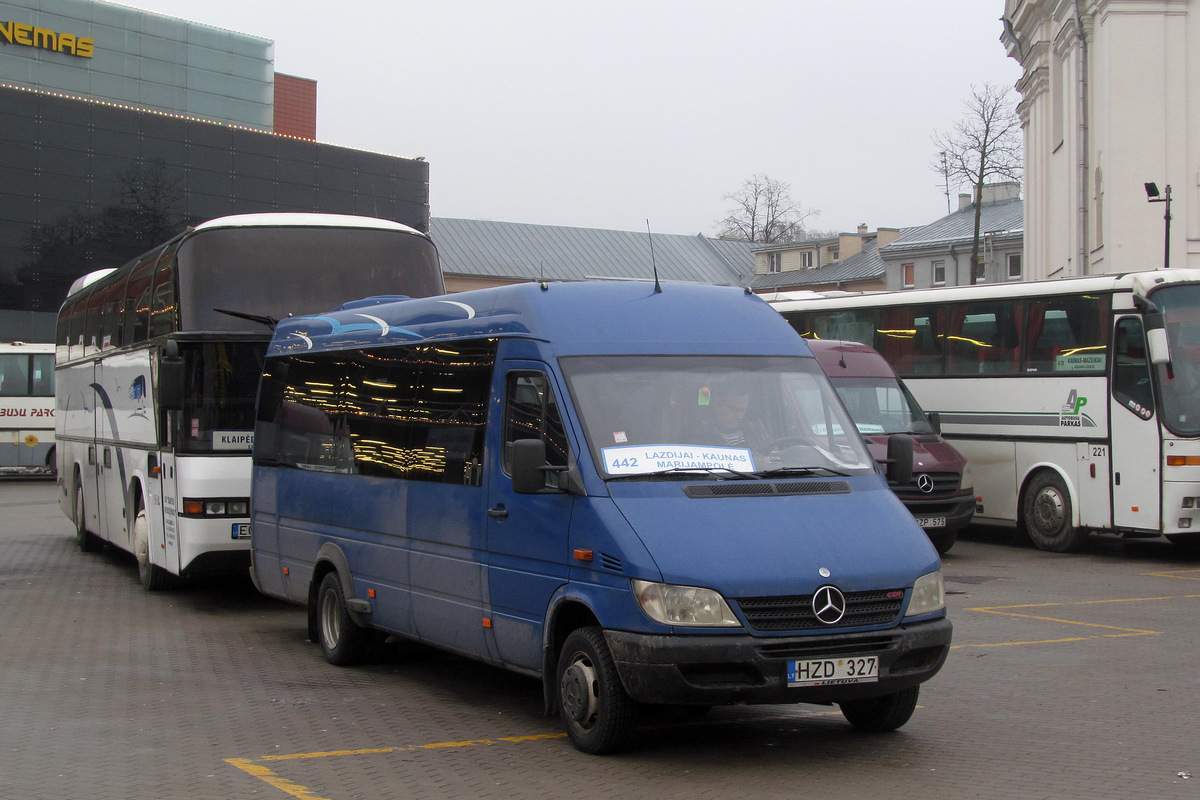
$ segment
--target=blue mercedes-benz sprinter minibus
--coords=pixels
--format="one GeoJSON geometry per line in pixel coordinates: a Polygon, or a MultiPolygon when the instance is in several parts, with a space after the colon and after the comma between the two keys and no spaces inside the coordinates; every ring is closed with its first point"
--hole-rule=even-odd
{"type": "MultiPolygon", "coordinates": [[[[641,704],[836,703],[853,726],[888,731],[906,723],[916,706],[919,686],[943,665],[951,639],[938,554],[891,489],[807,345],[767,303],[740,288],[583,281],[524,284],[424,299],[361,300],[324,315],[285,320],[275,329],[260,388],[253,456],[252,572],[262,592],[308,606],[309,634],[333,664],[354,664],[378,636],[406,637],[542,679],[547,713],[560,716],[574,745],[587,753],[609,752],[628,740],[641,704]]],[[[898,447],[888,469],[911,470],[911,452],[898,447]]]]}

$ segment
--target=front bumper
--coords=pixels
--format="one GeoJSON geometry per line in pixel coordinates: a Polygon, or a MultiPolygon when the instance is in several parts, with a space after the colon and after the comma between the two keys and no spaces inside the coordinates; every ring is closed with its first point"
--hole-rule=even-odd
{"type": "Polygon", "coordinates": [[[664,636],[605,630],[606,639],[625,689],[632,698],[644,703],[721,705],[732,704],[833,703],[888,694],[922,683],[935,675],[946,660],[952,635],[952,623],[946,618],[879,631],[819,636],[768,638],[749,636],[682,635],[664,636]],[[790,660],[874,655],[879,661],[879,677],[877,682],[811,687],[787,687],[787,667],[790,660]]]}

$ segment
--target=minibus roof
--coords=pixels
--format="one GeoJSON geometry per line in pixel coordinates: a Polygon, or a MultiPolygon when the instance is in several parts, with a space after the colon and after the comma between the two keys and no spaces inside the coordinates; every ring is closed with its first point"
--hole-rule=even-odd
{"type": "Polygon", "coordinates": [[[895,378],[896,374],[890,364],[875,350],[867,345],[855,341],[814,339],[805,341],[828,376],[832,378],[843,377],[874,377],[895,378]]]}
{"type": "Polygon", "coordinates": [[[652,282],[584,281],[580,282],[533,282],[420,299],[369,298],[344,305],[326,314],[286,319],[277,325],[269,352],[271,356],[412,343],[486,337],[504,338],[519,337],[551,342],[558,355],[638,354],[810,355],[807,346],[789,324],[762,299],[739,288],[666,282],[658,292],[652,282]]]}

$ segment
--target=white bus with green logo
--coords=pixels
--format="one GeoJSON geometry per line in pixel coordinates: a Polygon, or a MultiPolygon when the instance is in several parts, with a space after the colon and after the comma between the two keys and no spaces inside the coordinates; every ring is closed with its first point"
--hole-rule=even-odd
{"type": "Polygon", "coordinates": [[[883,293],[808,295],[772,303],[804,337],[850,339],[872,345],[893,365],[925,410],[939,414],[943,434],[971,463],[976,494],[975,522],[1020,526],[1041,549],[1062,552],[1082,547],[1090,531],[1134,538],[1160,536],[1179,543],[1200,543],[1200,270],[1174,269],[1048,281],[981,285],[883,293]]]}

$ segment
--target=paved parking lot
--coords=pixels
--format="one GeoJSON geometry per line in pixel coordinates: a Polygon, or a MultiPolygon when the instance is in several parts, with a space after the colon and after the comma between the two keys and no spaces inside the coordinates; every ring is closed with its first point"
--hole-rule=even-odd
{"type": "Polygon", "coordinates": [[[306,637],[303,610],[258,596],[246,578],[213,581],[158,595],[142,591],[132,560],[116,552],[80,553],[50,482],[0,482],[0,754],[1,796],[11,800],[176,798],[347,800],[354,798],[770,797],[883,798],[1200,798],[1199,675],[1200,558],[1166,543],[1098,541],[1084,554],[1055,555],[1012,544],[1006,531],[973,530],[944,559],[956,644],[942,673],[926,685],[912,722],[893,734],[869,735],[852,730],[835,708],[805,707],[718,708],[701,720],[661,712],[645,720],[634,748],[616,756],[590,757],[574,751],[555,721],[541,716],[539,683],[421,647],[396,647],[362,668],[341,669],[327,665],[306,637]]]}

